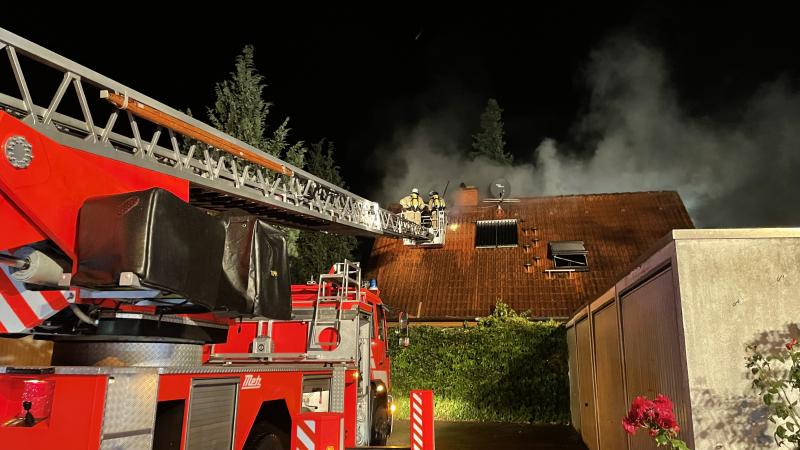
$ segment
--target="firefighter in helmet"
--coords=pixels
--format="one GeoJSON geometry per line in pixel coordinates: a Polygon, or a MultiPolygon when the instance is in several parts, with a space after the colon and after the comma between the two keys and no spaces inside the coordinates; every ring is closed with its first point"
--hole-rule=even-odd
{"type": "Polygon", "coordinates": [[[409,195],[400,200],[400,203],[403,208],[403,216],[408,220],[420,224],[422,212],[426,205],[420,196],[417,188],[413,188],[409,195]]]}
{"type": "Polygon", "coordinates": [[[443,197],[440,197],[439,193],[435,191],[431,191],[429,194],[428,208],[429,208],[431,216],[432,228],[439,228],[440,224],[439,223],[440,218],[443,214],[439,213],[444,211],[446,207],[445,201],[443,197]]]}

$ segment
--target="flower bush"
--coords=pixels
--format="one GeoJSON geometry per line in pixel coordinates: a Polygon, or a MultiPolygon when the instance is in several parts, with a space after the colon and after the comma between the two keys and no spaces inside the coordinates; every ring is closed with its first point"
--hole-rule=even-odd
{"type": "Polygon", "coordinates": [[[658,394],[655,399],[651,400],[644,396],[639,396],[634,399],[627,415],[622,422],[623,427],[628,434],[634,435],[639,427],[648,431],[649,435],[654,438],[658,446],[669,445],[674,449],[689,450],[684,441],[676,438],[680,428],[674,415],[672,402],[666,395],[658,394]]]}
{"type": "Polygon", "coordinates": [[[800,347],[795,337],[778,351],[769,355],[762,355],[756,346],[749,347],[750,355],[747,359],[746,367],[750,370],[753,377],[753,387],[759,394],[763,402],[768,408],[770,413],[769,420],[776,425],[774,436],[776,444],[780,446],[800,447],[800,409],[798,403],[800,396],[800,347]]]}

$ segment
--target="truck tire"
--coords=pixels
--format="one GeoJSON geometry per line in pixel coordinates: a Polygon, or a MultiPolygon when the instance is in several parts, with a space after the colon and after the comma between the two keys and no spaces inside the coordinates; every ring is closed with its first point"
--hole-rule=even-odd
{"type": "Polygon", "coordinates": [[[259,422],[254,424],[248,436],[248,438],[242,450],[286,450],[283,445],[280,436],[282,432],[268,422],[259,422]]]}
{"type": "Polygon", "coordinates": [[[382,402],[377,407],[373,415],[373,420],[371,430],[371,436],[370,445],[385,445],[388,440],[390,432],[390,424],[386,404],[382,402]]]}

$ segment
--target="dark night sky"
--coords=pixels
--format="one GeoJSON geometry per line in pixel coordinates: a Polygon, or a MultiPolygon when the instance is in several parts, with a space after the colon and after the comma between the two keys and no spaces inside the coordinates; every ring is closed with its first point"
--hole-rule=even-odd
{"type": "Polygon", "coordinates": [[[415,124],[432,112],[447,110],[468,129],[461,138],[466,146],[487,98],[496,97],[503,108],[509,149],[522,160],[545,136],[568,142],[574,121],[587,107],[589,93],[584,80],[587,56],[604,39],[623,32],[659,49],[668,62],[669,74],[686,111],[697,116],[712,114],[725,118],[740,97],[748,97],[762,82],[780,77],[797,81],[800,45],[796,20],[789,8],[776,5],[738,9],[727,4],[700,7],[689,4],[680,6],[605,5],[582,6],[570,3],[560,6],[501,7],[487,1],[474,8],[457,7],[435,10],[428,6],[397,2],[386,8],[342,8],[309,6],[286,9],[260,5],[258,13],[243,15],[218,10],[176,20],[162,14],[131,16],[123,10],[91,14],[81,19],[65,19],[56,11],[50,10],[51,23],[43,22],[40,15],[2,9],[1,26],[179,109],[190,107],[196,114],[212,102],[214,83],[225,78],[244,44],[255,44],[257,66],[269,82],[265,97],[274,102],[272,125],[288,114],[296,137],[312,142],[324,136],[335,141],[345,178],[355,191],[369,196],[386,169],[372,162],[376,148],[392,140],[397,129],[415,124]]]}

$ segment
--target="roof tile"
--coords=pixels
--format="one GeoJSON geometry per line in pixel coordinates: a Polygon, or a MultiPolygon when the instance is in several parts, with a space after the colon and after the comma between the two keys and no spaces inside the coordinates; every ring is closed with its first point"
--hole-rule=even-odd
{"type": "Polygon", "coordinates": [[[371,255],[367,276],[378,280],[383,301],[395,310],[404,310],[415,316],[419,308],[422,318],[438,319],[486,316],[499,298],[518,311],[528,311],[534,317],[567,317],[586,300],[610,287],[641,254],[672,229],[693,228],[693,224],[678,194],[669,191],[521,198],[519,202],[504,204],[505,218],[519,219],[519,246],[515,248],[480,249],[474,247],[475,221],[493,218],[496,205],[480,205],[476,207],[462,207],[450,213],[445,245],[442,249],[405,246],[398,239],[376,238],[371,255]],[[548,241],[583,240],[588,254],[589,272],[546,274],[545,269],[554,268],[547,254],[548,241]],[[528,261],[532,264],[527,272],[525,265],[528,261]]]}

